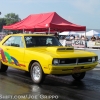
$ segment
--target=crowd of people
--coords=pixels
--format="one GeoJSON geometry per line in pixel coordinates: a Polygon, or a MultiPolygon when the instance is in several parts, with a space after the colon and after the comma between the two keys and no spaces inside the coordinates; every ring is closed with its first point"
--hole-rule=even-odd
{"type": "Polygon", "coordinates": [[[100,41],[100,37],[98,36],[94,36],[94,34],[91,38],[91,41],[100,41]]]}
{"type": "Polygon", "coordinates": [[[82,35],[81,36],[77,35],[65,35],[67,36],[63,35],[58,37],[60,38],[58,39],[65,39],[66,41],[77,40],[92,41],[100,41],[100,37],[98,36],[94,36],[94,34],[91,38],[91,36],[89,37],[82,35]]]}
{"type": "Polygon", "coordinates": [[[0,34],[0,42],[4,37],[8,34],[0,34]]]}
{"type": "MultiPolygon", "coordinates": [[[[58,38],[56,39],[62,40],[63,39],[67,41],[78,40],[91,41],[100,41],[100,37],[99,36],[95,36],[93,35],[92,37],[88,37],[83,35],[79,36],[80,35],[72,35],[74,34],[68,35],[63,35],[59,36],[56,32],[54,35],[56,35],[54,36],[58,38]]],[[[10,35],[8,34],[0,34],[0,40],[2,40],[6,35],[10,35]]]]}
{"type": "Polygon", "coordinates": [[[88,38],[83,35],[81,37],[78,35],[67,35],[65,36],[60,36],[60,39],[66,39],[67,41],[74,40],[90,40],[88,38]]]}

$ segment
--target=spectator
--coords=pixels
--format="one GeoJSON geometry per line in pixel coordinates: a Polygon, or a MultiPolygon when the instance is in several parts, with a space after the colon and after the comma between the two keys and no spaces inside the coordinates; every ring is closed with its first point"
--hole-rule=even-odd
{"type": "Polygon", "coordinates": [[[70,37],[70,40],[74,40],[74,36],[72,34],[70,37]]]}
{"type": "Polygon", "coordinates": [[[84,34],[82,37],[81,35],[81,39],[84,40],[85,40],[84,34]]]}
{"type": "Polygon", "coordinates": [[[48,35],[48,32],[46,32],[46,35],[48,35]]]}
{"type": "Polygon", "coordinates": [[[70,40],[70,36],[68,35],[67,34],[65,39],[68,41],[70,40]]]}
{"type": "Polygon", "coordinates": [[[97,37],[97,41],[100,41],[100,37],[98,35],[97,37]]]}
{"type": "Polygon", "coordinates": [[[56,33],[53,35],[59,40],[58,34],[56,33]]]}
{"type": "Polygon", "coordinates": [[[66,37],[63,37],[63,40],[62,45],[65,46],[66,46],[66,37]]]}
{"type": "Polygon", "coordinates": [[[77,37],[76,35],[75,40],[79,40],[80,39],[78,35],[77,37]]]}
{"type": "Polygon", "coordinates": [[[93,35],[91,38],[92,41],[95,41],[96,39],[97,38],[93,35]]]}

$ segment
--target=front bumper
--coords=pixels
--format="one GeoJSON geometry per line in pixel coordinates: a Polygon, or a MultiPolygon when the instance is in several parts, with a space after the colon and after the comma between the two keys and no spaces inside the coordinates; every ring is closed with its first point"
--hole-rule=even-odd
{"type": "Polygon", "coordinates": [[[43,73],[50,74],[58,74],[56,75],[60,74],[58,75],[63,74],[70,74],[82,72],[85,72],[94,68],[95,68],[98,63],[99,62],[94,62],[96,63],[90,63],[86,64],[88,63],[85,64],[73,65],[68,65],[64,66],[66,65],[62,66],[55,66],[49,65],[49,71],[43,73]],[[76,68],[78,70],[73,70],[76,68]]]}

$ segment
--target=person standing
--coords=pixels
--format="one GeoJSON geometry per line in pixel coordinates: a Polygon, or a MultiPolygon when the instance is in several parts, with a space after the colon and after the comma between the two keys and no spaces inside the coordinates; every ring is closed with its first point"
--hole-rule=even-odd
{"type": "Polygon", "coordinates": [[[56,33],[53,35],[59,40],[58,34],[56,33]]]}

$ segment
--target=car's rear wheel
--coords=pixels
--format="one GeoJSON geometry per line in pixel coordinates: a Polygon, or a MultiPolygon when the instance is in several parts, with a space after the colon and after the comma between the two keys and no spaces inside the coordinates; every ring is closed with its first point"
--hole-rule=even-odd
{"type": "Polygon", "coordinates": [[[35,84],[39,84],[43,82],[45,78],[45,75],[40,64],[38,62],[34,62],[31,66],[31,70],[30,71],[31,77],[33,81],[35,84]]]}
{"type": "Polygon", "coordinates": [[[8,68],[8,66],[3,64],[2,63],[0,60],[0,72],[6,72],[8,68]]]}
{"type": "Polygon", "coordinates": [[[83,72],[81,73],[76,73],[72,74],[72,77],[76,80],[80,80],[84,78],[86,73],[87,72],[83,72]]]}

